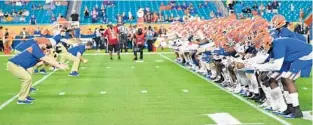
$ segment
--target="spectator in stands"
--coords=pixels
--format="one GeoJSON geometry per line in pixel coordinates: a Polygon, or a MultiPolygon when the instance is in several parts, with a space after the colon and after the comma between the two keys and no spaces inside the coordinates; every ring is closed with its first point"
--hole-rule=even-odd
{"type": "Polygon", "coordinates": [[[89,17],[89,11],[87,6],[85,6],[84,14],[85,18],[89,17]]]}
{"type": "Polygon", "coordinates": [[[52,14],[50,19],[52,24],[54,22],[56,21],[56,18],[54,14],[52,14]]]}
{"type": "Polygon", "coordinates": [[[123,19],[121,15],[119,14],[117,14],[116,19],[117,23],[122,23],[123,21],[123,19]]]}
{"type": "Polygon", "coordinates": [[[157,23],[158,19],[158,15],[155,11],[153,14],[153,18],[152,21],[153,23],[157,23]]]}
{"type": "Polygon", "coordinates": [[[270,3],[268,3],[267,7],[266,5],[267,10],[266,11],[267,13],[271,13],[272,11],[272,7],[270,3]]]}
{"type": "Polygon", "coordinates": [[[148,14],[145,14],[144,19],[145,22],[150,23],[151,23],[151,18],[150,13],[146,13],[148,14]]]}
{"type": "Polygon", "coordinates": [[[103,4],[101,5],[100,16],[104,16],[106,12],[106,10],[103,4]]]}
{"type": "Polygon", "coordinates": [[[159,11],[165,10],[166,7],[165,6],[163,2],[161,2],[159,10],[161,10],[159,11]]]}
{"type": "Polygon", "coordinates": [[[96,23],[97,21],[97,16],[98,14],[95,8],[93,8],[92,15],[92,23],[96,23]]]}
{"type": "Polygon", "coordinates": [[[39,26],[38,25],[34,32],[34,36],[36,37],[40,37],[41,35],[41,30],[39,26]]]}
{"type": "Polygon", "coordinates": [[[124,11],[122,14],[123,23],[124,21],[125,23],[128,19],[128,18],[125,13],[124,11]]]}
{"type": "Polygon", "coordinates": [[[213,11],[210,12],[210,17],[211,19],[215,18],[215,15],[213,11]]]}
{"type": "Polygon", "coordinates": [[[278,13],[278,9],[279,5],[277,1],[275,0],[274,0],[271,5],[272,7],[273,13],[278,13]]]}
{"type": "Polygon", "coordinates": [[[103,24],[107,24],[108,22],[108,18],[106,14],[104,13],[102,17],[102,22],[103,24]]]}
{"type": "Polygon", "coordinates": [[[203,5],[203,8],[208,8],[209,7],[208,2],[209,1],[205,1],[203,5]]]}
{"type": "Polygon", "coordinates": [[[293,12],[295,8],[292,2],[290,5],[290,11],[293,12]]]}
{"type": "Polygon", "coordinates": [[[132,21],[133,20],[133,16],[130,10],[129,9],[128,16],[129,21],[132,21]]]}
{"type": "Polygon", "coordinates": [[[169,17],[166,15],[165,14],[164,21],[165,22],[169,22],[169,17]]]}
{"type": "Polygon", "coordinates": [[[22,16],[23,14],[26,18],[27,17],[31,14],[30,13],[28,10],[24,9],[22,16]]]}
{"type": "Polygon", "coordinates": [[[160,23],[164,22],[164,17],[160,11],[159,13],[159,17],[158,22],[162,22],[160,23]]]}
{"type": "Polygon", "coordinates": [[[183,10],[186,10],[188,7],[184,1],[182,5],[183,6],[181,6],[183,10]]]}
{"type": "Polygon", "coordinates": [[[150,8],[147,6],[146,5],[145,11],[146,13],[150,12],[150,8]]]}
{"type": "Polygon", "coordinates": [[[37,20],[35,16],[36,15],[32,15],[30,19],[30,24],[32,25],[36,25],[37,24],[37,20]]]}
{"type": "Polygon", "coordinates": [[[173,22],[174,20],[174,16],[172,12],[169,18],[169,22],[173,22]]]}
{"type": "Polygon", "coordinates": [[[198,8],[202,8],[203,7],[202,3],[199,3],[198,6],[198,8]]]}
{"type": "Polygon", "coordinates": [[[263,4],[262,2],[261,5],[259,7],[260,14],[263,16],[265,9],[264,5],[263,4]]]}
{"type": "Polygon", "coordinates": [[[304,13],[303,8],[300,8],[300,14],[299,12],[300,18],[300,20],[303,20],[304,16],[304,13]]]}
{"type": "Polygon", "coordinates": [[[19,21],[22,22],[26,22],[26,18],[24,16],[20,16],[20,17],[19,21]]]}
{"type": "Polygon", "coordinates": [[[23,39],[27,39],[29,36],[29,32],[25,30],[27,29],[25,28],[24,27],[20,33],[20,37],[23,39]]]}
{"type": "Polygon", "coordinates": [[[70,14],[71,18],[71,21],[79,21],[79,15],[74,9],[71,15],[70,14]]]}

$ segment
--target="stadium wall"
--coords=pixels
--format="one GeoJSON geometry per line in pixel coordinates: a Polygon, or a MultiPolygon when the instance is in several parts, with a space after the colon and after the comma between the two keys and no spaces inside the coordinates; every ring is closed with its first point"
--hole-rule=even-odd
{"type": "MultiPolygon", "coordinates": [[[[19,35],[20,31],[22,31],[23,28],[26,28],[30,33],[31,35],[33,32],[36,28],[36,27],[45,28],[51,26],[49,25],[3,25],[4,29],[7,28],[9,29],[9,32],[11,36],[19,35]]],[[[95,24],[91,25],[80,25],[81,30],[81,34],[87,34],[89,28],[90,29],[93,31],[96,28],[102,26],[105,28],[107,27],[107,24],[95,24]]],[[[161,26],[166,27],[164,28],[168,28],[171,25],[169,24],[145,24],[145,27],[152,26],[152,28],[155,27],[159,28],[161,26]]],[[[131,24],[126,24],[124,25],[128,26],[131,24]]],[[[132,25],[134,25],[133,23],[132,25]]],[[[52,35],[51,33],[50,35],[52,35]]]]}

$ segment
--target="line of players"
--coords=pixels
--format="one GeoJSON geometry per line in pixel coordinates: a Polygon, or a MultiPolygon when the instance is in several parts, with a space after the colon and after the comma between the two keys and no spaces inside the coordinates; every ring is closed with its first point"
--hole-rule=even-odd
{"type": "Polygon", "coordinates": [[[75,38],[73,30],[68,30],[64,29],[57,33],[51,38],[38,37],[24,41],[16,46],[15,51],[16,55],[8,60],[7,67],[8,71],[10,72],[22,82],[20,91],[18,95],[18,99],[17,104],[32,104],[35,99],[29,96],[29,93],[36,91],[36,89],[31,87],[32,85],[32,76],[33,72],[37,73],[38,71],[42,73],[46,74],[45,67],[50,66],[63,70],[67,70],[69,68],[67,64],[64,63],[66,60],[72,62],[72,66],[71,71],[69,74],[71,76],[79,76],[79,73],[78,73],[80,62],[86,63],[89,61],[83,58],[83,54],[86,49],[91,49],[93,44],[90,42],[83,44],[80,40],[75,38]]]}
{"type": "MultiPolygon", "coordinates": [[[[80,62],[86,63],[89,61],[83,57],[83,53],[88,49],[90,49],[94,46],[92,42],[88,42],[84,45],[79,38],[75,38],[75,34],[74,30],[64,28],[58,33],[51,38],[38,37],[24,41],[17,45],[15,49],[16,56],[9,59],[7,66],[8,71],[12,73],[16,77],[20,79],[22,83],[18,98],[17,104],[31,104],[35,99],[30,97],[28,93],[33,92],[37,91],[35,88],[31,87],[32,83],[32,74],[35,73],[47,74],[45,69],[49,66],[51,68],[58,68],[64,70],[68,69],[68,65],[64,61],[68,61],[72,62],[72,67],[69,76],[79,76],[79,68],[80,62]]],[[[112,24],[109,24],[107,30],[102,34],[108,38],[108,47],[110,55],[110,59],[113,60],[112,56],[113,50],[117,52],[118,58],[120,60],[119,46],[118,29],[114,28],[112,24]]],[[[135,35],[134,33],[134,60],[137,60],[137,52],[141,53],[140,54],[140,60],[144,59],[143,58],[143,50],[145,42],[145,34],[140,27],[135,35]]]]}
{"type": "Polygon", "coordinates": [[[177,62],[201,74],[215,82],[223,86],[228,90],[232,92],[241,94],[261,104],[260,107],[269,110],[278,115],[282,115],[287,118],[296,118],[303,117],[300,107],[297,89],[294,81],[300,77],[309,77],[312,65],[312,45],[307,43],[305,37],[289,30],[285,18],[281,15],[275,15],[269,23],[260,16],[256,16],[251,19],[238,20],[232,15],[228,17],[202,21],[195,21],[183,23],[175,22],[171,24],[169,35],[175,38],[169,44],[174,49],[177,56],[177,62]]]}

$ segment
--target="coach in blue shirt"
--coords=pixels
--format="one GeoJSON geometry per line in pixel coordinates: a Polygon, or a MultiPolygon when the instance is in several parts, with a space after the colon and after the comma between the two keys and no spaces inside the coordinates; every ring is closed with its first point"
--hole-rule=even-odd
{"type": "Polygon", "coordinates": [[[61,69],[64,69],[68,66],[61,64],[60,64],[50,57],[44,55],[46,48],[47,50],[47,45],[45,44],[34,44],[19,54],[9,59],[7,66],[9,72],[11,72],[15,77],[20,78],[22,82],[20,91],[18,95],[18,99],[17,104],[31,104],[34,99],[28,96],[29,92],[32,82],[32,77],[31,75],[32,69],[35,65],[41,61],[43,61],[50,64],[51,65],[61,69]]]}

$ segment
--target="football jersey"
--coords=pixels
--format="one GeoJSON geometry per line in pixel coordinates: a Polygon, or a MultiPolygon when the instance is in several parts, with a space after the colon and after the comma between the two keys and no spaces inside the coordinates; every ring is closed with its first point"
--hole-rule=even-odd
{"type": "Polygon", "coordinates": [[[73,47],[68,50],[68,52],[72,54],[73,56],[77,56],[78,52],[79,52],[82,56],[85,51],[85,45],[79,45],[74,47],[73,47]]]}
{"type": "Polygon", "coordinates": [[[37,43],[36,42],[34,39],[30,39],[28,40],[27,40],[18,44],[15,48],[15,50],[17,50],[21,52],[33,45],[37,43]]]}
{"type": "Polygon", "coordinates": [[[280,39],[275,39],[273,42],[273,52],[272,50],[273,58],[276,59],[283,58],[284,56],[284,61],[287,62],[292,62],[304,56],[309,55],[312,51],[312,45],[309,44],[301,41],[301,40],[290,38],[278,38],[280,39]]]}
{"type": "Polygon", "coordinates": [[[35,44],[25,50],[21,53],[15,56],[8,60],[11,61],[13,63],[22,67],[25,69],[31,68],[32,67],[36,65],[39,59],[45,56],[43,52],[39,47],[38,44],[35,44]]]}

